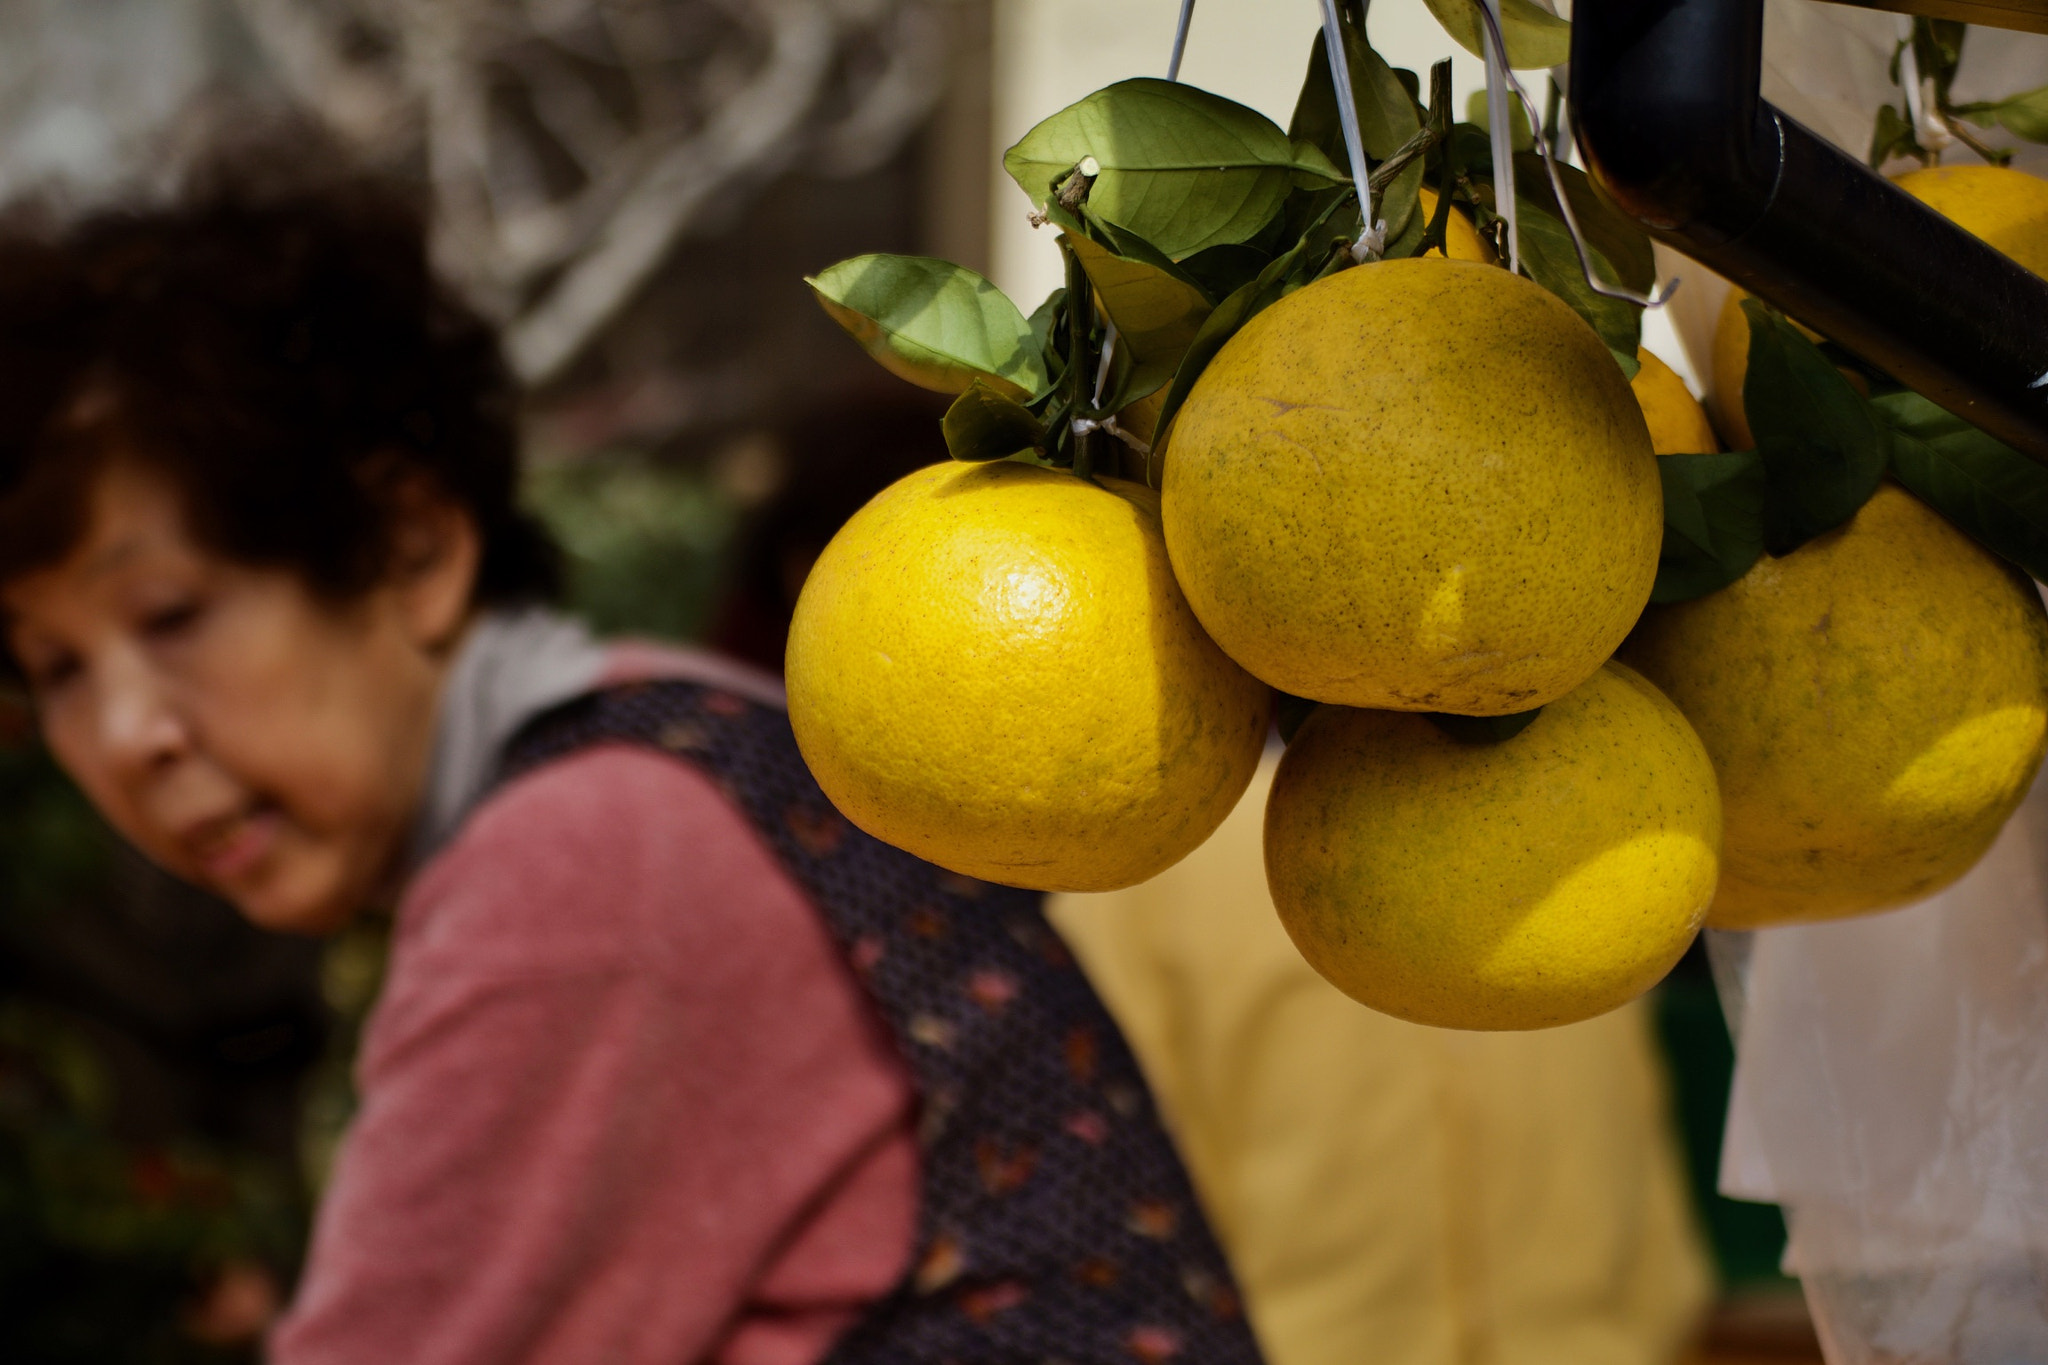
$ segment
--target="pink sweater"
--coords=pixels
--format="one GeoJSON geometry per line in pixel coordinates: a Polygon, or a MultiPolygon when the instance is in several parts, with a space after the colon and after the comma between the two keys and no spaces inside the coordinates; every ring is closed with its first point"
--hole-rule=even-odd
{"type": "Polygon", "coordinates": [[[698,771],[649,751],[607,745],[541,768],[492,795],[411,887],[399,915],[387,983],[358,1060],[362,1106],[321,1209],[300,1294],[269,1342],[273,1365],[808,1365],[902,1275],[912,1244],[919,1189],[910,1076],[819,918],[736,808],[698,771]]]}

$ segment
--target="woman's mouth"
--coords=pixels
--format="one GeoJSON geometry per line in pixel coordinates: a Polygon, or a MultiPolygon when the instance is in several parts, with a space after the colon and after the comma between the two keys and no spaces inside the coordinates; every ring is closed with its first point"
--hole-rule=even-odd
{"type": "Polygon", "coordinates": [[[206,880],[217,885],[225,885],[242,877],[264,859],[274,846],[282,825],[282,813],[272,804],[259,802],[243,813],[209,823],[187,839],[188,847],[206,880]]]}

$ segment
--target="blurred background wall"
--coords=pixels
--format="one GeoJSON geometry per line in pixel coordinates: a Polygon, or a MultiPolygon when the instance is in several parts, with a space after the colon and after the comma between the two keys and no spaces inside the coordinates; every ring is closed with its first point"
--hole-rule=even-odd
{"type": "MultiPolygon", "coordinates": [[[[1057,251],[1026,222],[1023,195],[997,171],[999,153],[1036,120],[1113,78],[1165,71],[1175,0],[0,0],[0,198],[38,197],[65,210],[162,193],[187,152],[264,110],[311,113],[365,160],[415,181],[436,205],[441,266],[505,327],[509,354],[529,383],[529,494],[571,553],[574,603],[604,629],[709,641],[773,667],[781,658],[777,622],[810,553],[888,474],[940,457],[935,402],[873,367],[813,305],[801,277],[867,250],[935,254],[988,272],[1029,310],[1057,281],[1057,251]]],[[[289,1286],[319,1180],[351,1107],[346,1070],[382,964],[382,928],[366,923],[327,945],[266,937],[125,853],[41,757],[19,699],[0,698],[0,1359],[47,1363],[251,1360],[248,1327],[289,1286]]],[[[1731,1280],[1771,1283],[1779,1231],[1774,1212],[1712,1196],[1728,1045],[1702,967],[1667,986],[1663,1012],[1702,1205],[1731,1280]]],[[[1318,17],[1314,0],[1209,0],[1198,10],[1184,76],[1287,120],[1318,17]]],[[[1421,3],[1381,4],[1374,38],[1394,63],[1421,69],[1451,49],[1421,3]]],[[[1478,63],[1458,53],[1459,98],[1479,86],[1478,63]]]]}

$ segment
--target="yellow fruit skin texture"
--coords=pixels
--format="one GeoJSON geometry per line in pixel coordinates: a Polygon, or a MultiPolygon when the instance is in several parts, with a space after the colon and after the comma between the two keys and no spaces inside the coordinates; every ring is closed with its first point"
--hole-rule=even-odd
{"type": "MultiPolygon", "coordinates": [[[[1983,165],[1918,169],[1892,178],[1904,190],[2036,274],[2048,276],[2048,182],[2018,170],[1983,165]]],[[[1712,352],[1713,387],[1707,404],[1717,427],[1733,449],[1752,449],[1756,443],[1742,408],[1741,393],[1747,365],[1748,325],[1739,305],[1746,292],[1732,288],[1718,319],[1712,352]]],[[[1819,341],[1820,334],[1802,326],[1808,336],[1819,341]]]]}
{"type": "Polygon", "coordinates": [[[1461,744],[1420,716],[1324,707],[1312,713],[1284,755],[1266,813],[1265,847],[1268,882],[1285,928],[1308,961],[1338,988],[1372,1008],[1415,1022],[1466,1030],[1529,1029],[1576,1022],[1618,1007],[1654,985],[1685,952],[1714,893],[1722,817],[1712,767],[1699,739],[1676,708],[1633,671],[1612,662],[1549,707],[1516,737],[1496,744],[1461,744]]]}
{"type": "Polygon", "coordinates": [[[1630,384],[1646,421],[1654,452],[1658,455],[1720,452],[1721,447],[1700,403],[1691,394],[1681,378],[1655,354],[1640,348],[1637,353],[1640,369],[1630,384]]]}
{"type": "Polygon", "coordinates": [[[1175,422],[1163,475],[1166,539],[1180,583],[1212,638],[1257,677],[1295,695],[1357,707],[1505,715],[1541,705],[1577,685],[1611,654],[1642,610],[1653,582],[1662,528],[1661,489],[1643,417],[1619,369],[1591,329],[1552,294],[1501,269],[1453,260],[1404,259],[1350,269],[1303,289],[1255,317],[1210,363],[1175,422]]]}
{"type": "Polygon", "coordinates": [[[1722,883],[1708,923],[1726,929],[1849,915],[1910,902],[1953,882],[1984,853],[2033,780],[2048,732],[2048,616],[2031,584],[1896,486],[1884,485],[1849,524],[1781,558],[1763,557],[1739,582],[1696,601],[1650,609],[1622,655],[1662,688],[1694,723],[1719,772],[1726,819],[1722,883]]]}
{"type": "Polygon", "coordinates": [[[1063,472],[1007,462],[937,465],[910,474],[876,497],[829,543],[806,582],[794,614],[786,665],[791,719],[802,754],[829,799],[860,829],[938,865],[985,880],[1048,891],[1120,889],[1158,873],[1198,846],[1228,814],[1253,775],[1269,724],[1270,695],[1203,634],[1169,572],[1153,491],[1112,479],[1101,489],[1063,472]]]}

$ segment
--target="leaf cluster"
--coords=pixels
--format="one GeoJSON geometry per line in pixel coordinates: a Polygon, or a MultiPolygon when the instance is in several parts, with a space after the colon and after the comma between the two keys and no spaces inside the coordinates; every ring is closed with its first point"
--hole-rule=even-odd
{"type": "MultiPolygon", "coordinates": [[[[1910,47],[1930,101],[1929,113],[1944,129],[1992,165],[2007,165],[2012,152],[1991,147],[1972,134],[1966,124],[1987,130],[1997,126],[2023,141],[2048,144],[2048,85],[1995,100],[1956,104],[1950,96],[1968,29],[1963,22],[1918,17],[1914,22],[1912,36],[1896,45],[1889,73],[1894,84],[1903,85],[1903,56],[1910,47]]],[[[1930,166],[1939,160],[1939,150],[1924,147],[1904,97],[1898,104],[1879,107],[1868,159],[1873,169],[1898,156],[1911,156],[1930,166]]]]}
{"type": "Polygon", "coordinates": [[[1664,538],[1652,602],[1669,603],[1701,597],[1743,576],[1762,554],[1783,555],[1847,522],[1889,475],[1978,543],[2036,578],[2048,582],[2048,470],[1926,399],[1881,378],[1869,394],[1796,326],[1757,299],[1742,303],[1750,325],[1750,350],[1742,402],[1758,443],[1756,449],[1722,454],[1675,454],[1658,457],[1665,502],[1664,538]]]}
{"type": "MultiPolygon", "coordinates": [[[[1033,127],[1004,157],[1004,167],[1036,205],[1035,222],[1057,230],[1066,281],[1029,317],[983,277],[929,258],[875,255],[839,263],[809,281],[825,309],[883,365],[911,382],[959,396],[943,422],[949,449],[961,460],[1022,459],[1093,473],[1098,467],[1154,477],[1175,415],[1208,362],[1251,317],[1309,283],[1354,265],[1366,225],[1349,165],[1333,68],[1320,31],[1312,41],[1302,90],[1286,130],[1250,108],[1189,85],[1141,77],[1101,89],[1033,127]]],[[[1392,68],[1368,42],[1363,5],[1339,6],[1350,89],[1367,157],[1381,260],[1442,249],[1449,213],[1460,208],[1497,239],[1499,194],[1517,196],[1524,271],[1580,312],[1633,374],[1640,309],[1588,287],[1542,162],[1531,153],[1517,161],[1515,186],[1494,187],[1486,130],[1453,117],[1449,60],[1435,66],[1426,96],[1416,74],[1392,68]],[[1437,192],[1434,214],[1420,211],[1425,185],[1437,192]]],[[[1565,194],[1591,241],[1593,266],[1610,280],[1647,291],[1652,269],[1648,239],[1577,171],[1565,170],[1565,194]]],[[[1570,28],[1532,0],[1507,0],[1503,14],[1510,56],[1519,67],[1563,61],[1570,28]]],[[[1473,0],[1429,0],[1453,38],[1478,51],[1473,0]]]]}

